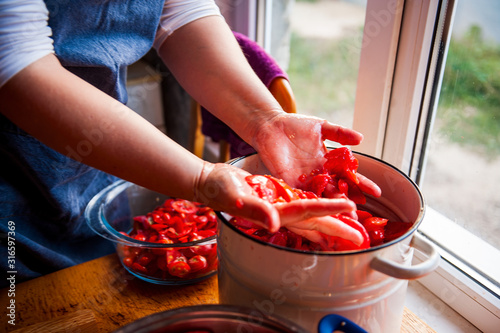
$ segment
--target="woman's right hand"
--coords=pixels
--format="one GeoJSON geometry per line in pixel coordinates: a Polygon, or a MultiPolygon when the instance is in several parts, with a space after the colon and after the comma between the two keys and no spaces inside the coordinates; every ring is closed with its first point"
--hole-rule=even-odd
{"type": "Polygon", "coordinates": [[[330,216],[340,213],[351,213],[355,211],[356,207],[354,203],[346,198],[326,199],[303,199],[274,205],[258,196],[248,184],[245,178],[251,174],[241,169],[227,164],[215,164],[205,163],[203,170],[196,184],[194,200],[204,203],[216,210],[246,219],[266,228],[271,232],[276,232],[282,226],[286,226],[297,231],[306,237],[311,236],[313,241],[317,241],[318,232],[329,235],[343,237],[358,242],[359,232],[340,222],[330,216]]]}

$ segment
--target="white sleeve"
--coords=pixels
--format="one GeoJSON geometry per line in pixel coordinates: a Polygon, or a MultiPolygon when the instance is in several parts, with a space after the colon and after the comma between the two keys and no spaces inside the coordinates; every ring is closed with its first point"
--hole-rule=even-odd
{"type": "Polygon", "coordinates": [[[163,10],[153,46],[157,51],[167,37],[171,35],[175,30],[186,24],[203,17],[216,15],[221,17],[220,8],[216,5],[214,0],[166,0],[164,4],[163,10]]]}
{"type": "Polygon", "coordinates": [[[0,0],[0,87],[2,87],[6,82],[20,71],[32,63],[46,55],[54,52],[51,29],[48,25],[48,11],[43,0],[0,0]]]}

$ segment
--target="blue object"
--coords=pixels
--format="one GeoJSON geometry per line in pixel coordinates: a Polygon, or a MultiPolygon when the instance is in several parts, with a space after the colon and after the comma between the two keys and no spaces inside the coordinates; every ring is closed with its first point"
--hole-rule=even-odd
{"type": "Polygon", "coordinates": [[[330,314],[322,318],[318,325],[318,333],[331,333],[337,331],[348,333],[368,333],[367,331],[360,327],[356,324],[348,319],[339,315],[334,314],[330,314]]]}

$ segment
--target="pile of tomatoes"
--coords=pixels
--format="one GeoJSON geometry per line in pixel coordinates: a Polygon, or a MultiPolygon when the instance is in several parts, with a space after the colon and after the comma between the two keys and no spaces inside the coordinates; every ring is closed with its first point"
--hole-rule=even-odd
{"type": "Polygon", "coordinates": [[[119,244],[117,248],[118,253],[124,265],[131,270],[142,275],[163,280],[174,278],[193,279],[207,275],[216,270],[218,265],[217,254],[217,246],[215,241],[201,244],[182,246],[183,243],[195,242],[216,235],[217,221],[215,212],[210,208],[202,204],[181,199],[167,199],[163,204],[145,215],[137,216],[133,219],[134,223],[131,231],[125,235],[139,241],[169,245],[174,244],[178,246],[158,248],[152,247],[136,247],[119,244]]]}
{"type": "MultiPolygon", "coordinates": [[[[330,150],[325,156],[326,161],[321,170],[314,170],[309,174],[300,175],[299,181],[303,184],[302,189],[293,188],[286,184],[283,180],[277,179],[271,176],[255,175],[248,176],[246,180],[257,195],[271,203],[288,202],[295,200],[317,198],[321,197],[330,198],[347,197],[359,205],[366,204],[366,197],[360,189],[357,174],[358,162],[350,150],[345,147],[330,150]]],[[[283,227],[273,234],[249,221],[236,217],[230,221],[241,231],[262,241],[290,248],[307,251],[345,251],[360,250],[386,243],[395,239],[406,233],[411,228],[412,223],[393,221],[380,217],[374,216],[365,210],[357,210],[357,220],[342,214],[333,215],[334,217],[360,232],[364,241],[358,245],[341,237],[324,235],[327,245],[314,243],[303,237],[294,233],[283,227]]]]}

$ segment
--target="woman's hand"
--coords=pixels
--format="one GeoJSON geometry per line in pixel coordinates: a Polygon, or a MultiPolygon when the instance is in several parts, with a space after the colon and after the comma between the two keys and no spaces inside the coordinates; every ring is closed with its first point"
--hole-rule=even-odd
{"type": "Polygon", "coordinates": [[[212,164],[206,163],[195,187],[195,195],[194,200],[204,203],[216,210],[225,212],[233,216],[239,216],[266,228],[271,232],[276,232],[281,226],[285,226],[305,231],[310,230],[316,231],[312,235],[319,231],[329,235],[336,236],[349,235],[348,239],[355,241],[360,237],[357,233],[329,216],[333,214],[354,212],[356,208],[354,203],[345,198],[333,199],[303,199],[287,203],[273,204],[261,198],[254,192],[245,179],[250,174],[242,169],[226,164],[212,164]]]}
{"type": "MultiPolygon", "coordinates": [[[[260,126],[255,130],[256,134],[252,143],[258,152],[260,157],[273,176],[284,180],[293,187],[299,187],[299,177],[303,174],[307,174],[315,169],[320,169],[326,160],[323,156],[327,152],[324,141],[329,140],[337,142],[343,145],[358,145],[364,137],[359,132],[337,125],[332,124],[325,120],[310,116],[286,113],[279,113],[266,121],[260,122],[260,126]]],[[[363,192],[379,197],[381,193],[379,187],[369,179],[360,175],[360,187],[363,192]]]]}

